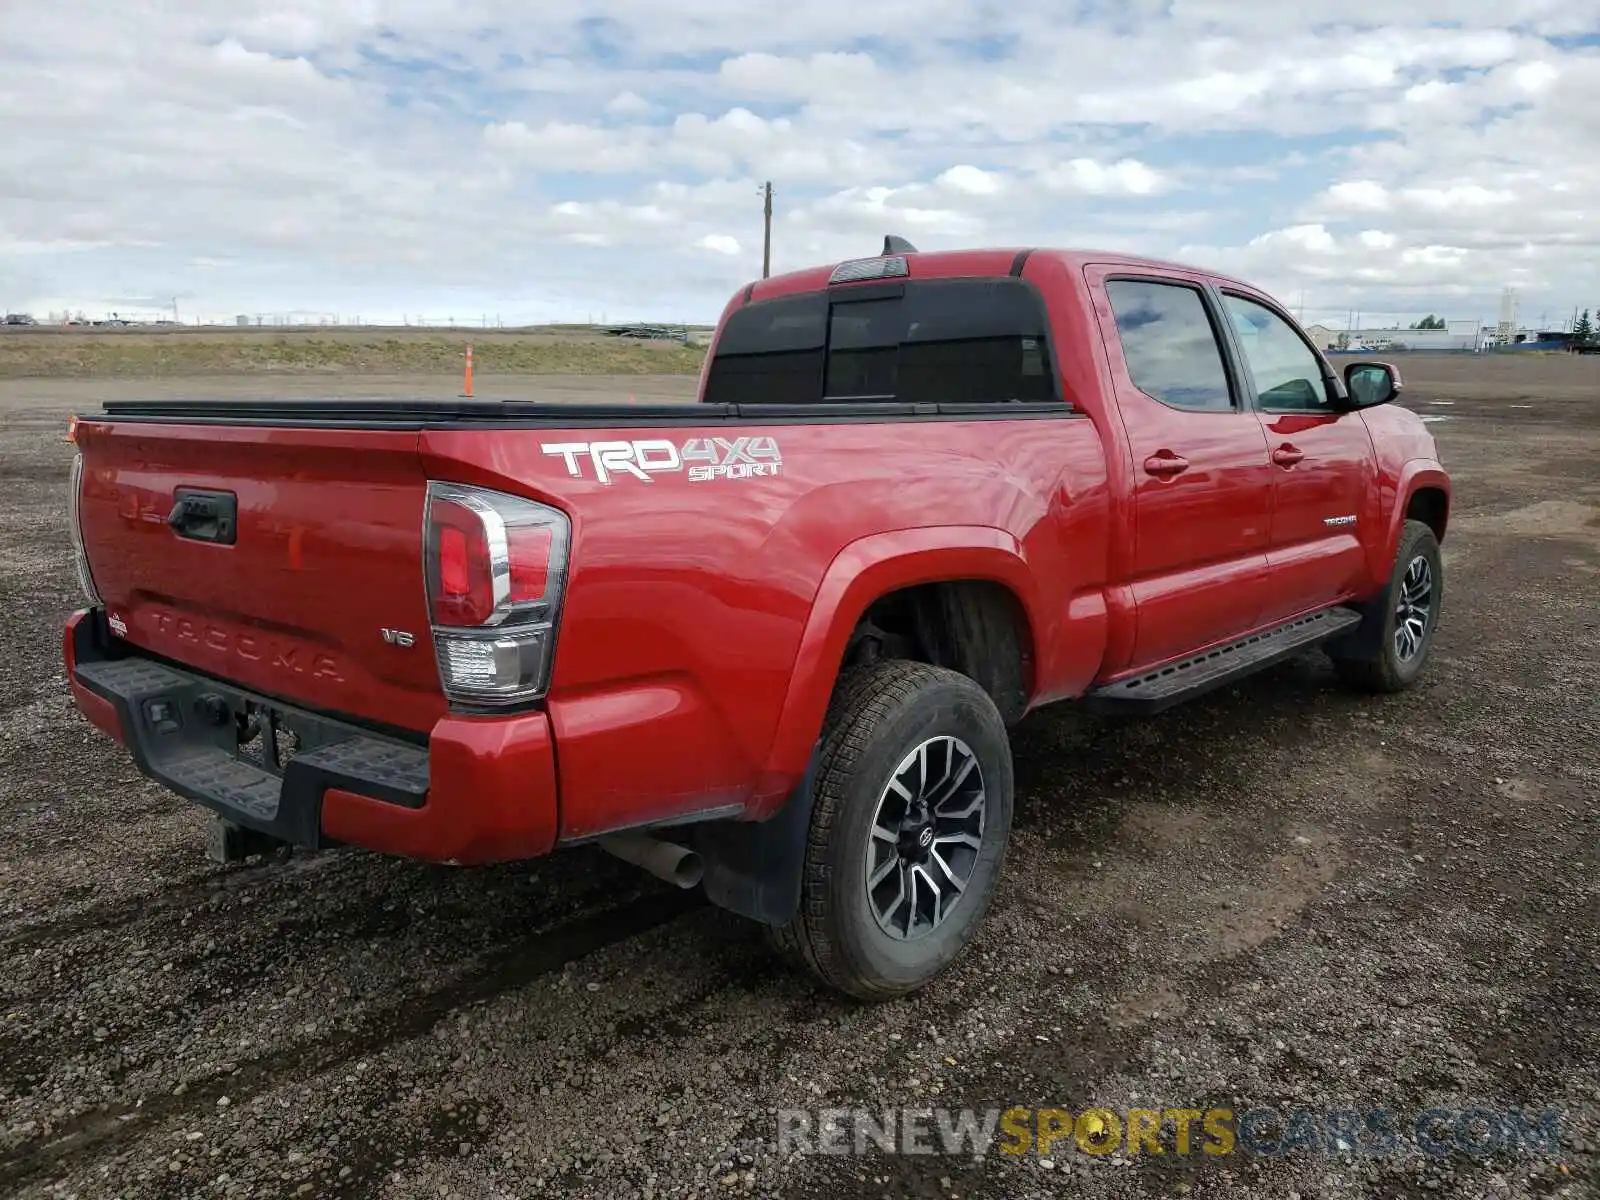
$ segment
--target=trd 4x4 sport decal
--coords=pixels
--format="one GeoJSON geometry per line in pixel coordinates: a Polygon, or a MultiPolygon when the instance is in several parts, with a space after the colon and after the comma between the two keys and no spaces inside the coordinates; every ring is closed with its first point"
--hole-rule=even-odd
{"type": "Polygon", "coordinates": [[[570,477],[584,478],[586,462],[591,466],[595,480],[609,485],[615,475],[628,475],[649,483],[655,475],[687,471],[690,483],[778,475],[782,464],[781,452],[775,438],[768,436],[728,438],[692,438],[679,445],[667,439],[620,440],[589,442],[541,443],[543,454],[563,458],[570,477]]]}

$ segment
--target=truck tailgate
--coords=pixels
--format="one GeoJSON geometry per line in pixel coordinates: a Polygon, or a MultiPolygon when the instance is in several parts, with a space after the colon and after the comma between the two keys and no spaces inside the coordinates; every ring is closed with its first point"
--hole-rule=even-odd
{"type": "Polygon", "coordinates": [[[87,559],[114,634],[143,649],[276,698],[403,728],[426,732],[446,709],[432,649],[420,556],[425,484],[416,430],[356,428],[265,428],[210,424],[119,422],[113,419],[80,421],[76,437],[83,456],[80,520],[87,559]],[[231,504],[235,513],[230,540],[225,519],[231,504]],[[200,498],[180,507],[181,496],[193,493],[200,498]]]}

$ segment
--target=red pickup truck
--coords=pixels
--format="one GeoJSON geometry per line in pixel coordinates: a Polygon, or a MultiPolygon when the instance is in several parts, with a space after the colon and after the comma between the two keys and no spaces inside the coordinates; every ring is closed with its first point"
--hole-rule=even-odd
{"type": "Polygon", "coordinates": [[[1068,700],[1113,713],[1150,714],[1316,645],[1352,684],[1385,692],[1407,687],[1422,669],[1439,616],[1450,485],[1425,424],[1391,402],[1401,382],[1389,365],[1356,361],[1337,374],[1275,300],[1241,281],[1162,261],[1041,249],[921,253],[891,237],[880,255],[761,280],[734,295],[720,320],[693,405],[579,405],[473,401],[244,403],[115,402],[76,424],[71,525],[88,606],[69,618],[63,641],[71,691],[87,719],[125,745],[143,772],[215,813],[213,852],[224,859],[278,845],[347,845],[461,865],[524,858],[591,841],[767,926],[776,944],[835,988],[866,999],[900,995],[929,981],[968,943],[995,889],[1011,823],[1014,781],[1006,728],[1039,705],[1068,700]]]}

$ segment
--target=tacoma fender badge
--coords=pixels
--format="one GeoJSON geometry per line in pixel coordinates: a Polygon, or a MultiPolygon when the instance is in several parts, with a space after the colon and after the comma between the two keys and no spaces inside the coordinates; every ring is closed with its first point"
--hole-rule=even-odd
{"type": "Polygon", "coordinates": [[[1352,514],[1325,518],[1323,523],[1328,526],[1346,526],[1355,525],[1358,519],[1356,515],[1352,514]]]}

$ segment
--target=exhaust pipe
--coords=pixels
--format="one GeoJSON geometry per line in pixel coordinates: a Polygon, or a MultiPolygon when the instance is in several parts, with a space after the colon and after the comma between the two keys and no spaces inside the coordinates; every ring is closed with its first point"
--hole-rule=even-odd
{"type": "Polygon", "coordinates": [[[655,876],[680,888],[687,889],[697,886],[703,878],[703,865],[699,854],[686,847],[639,833],[624,833],[604,836],[598,839],[599,846],[608,853],[643,869],[655,876]]]}

